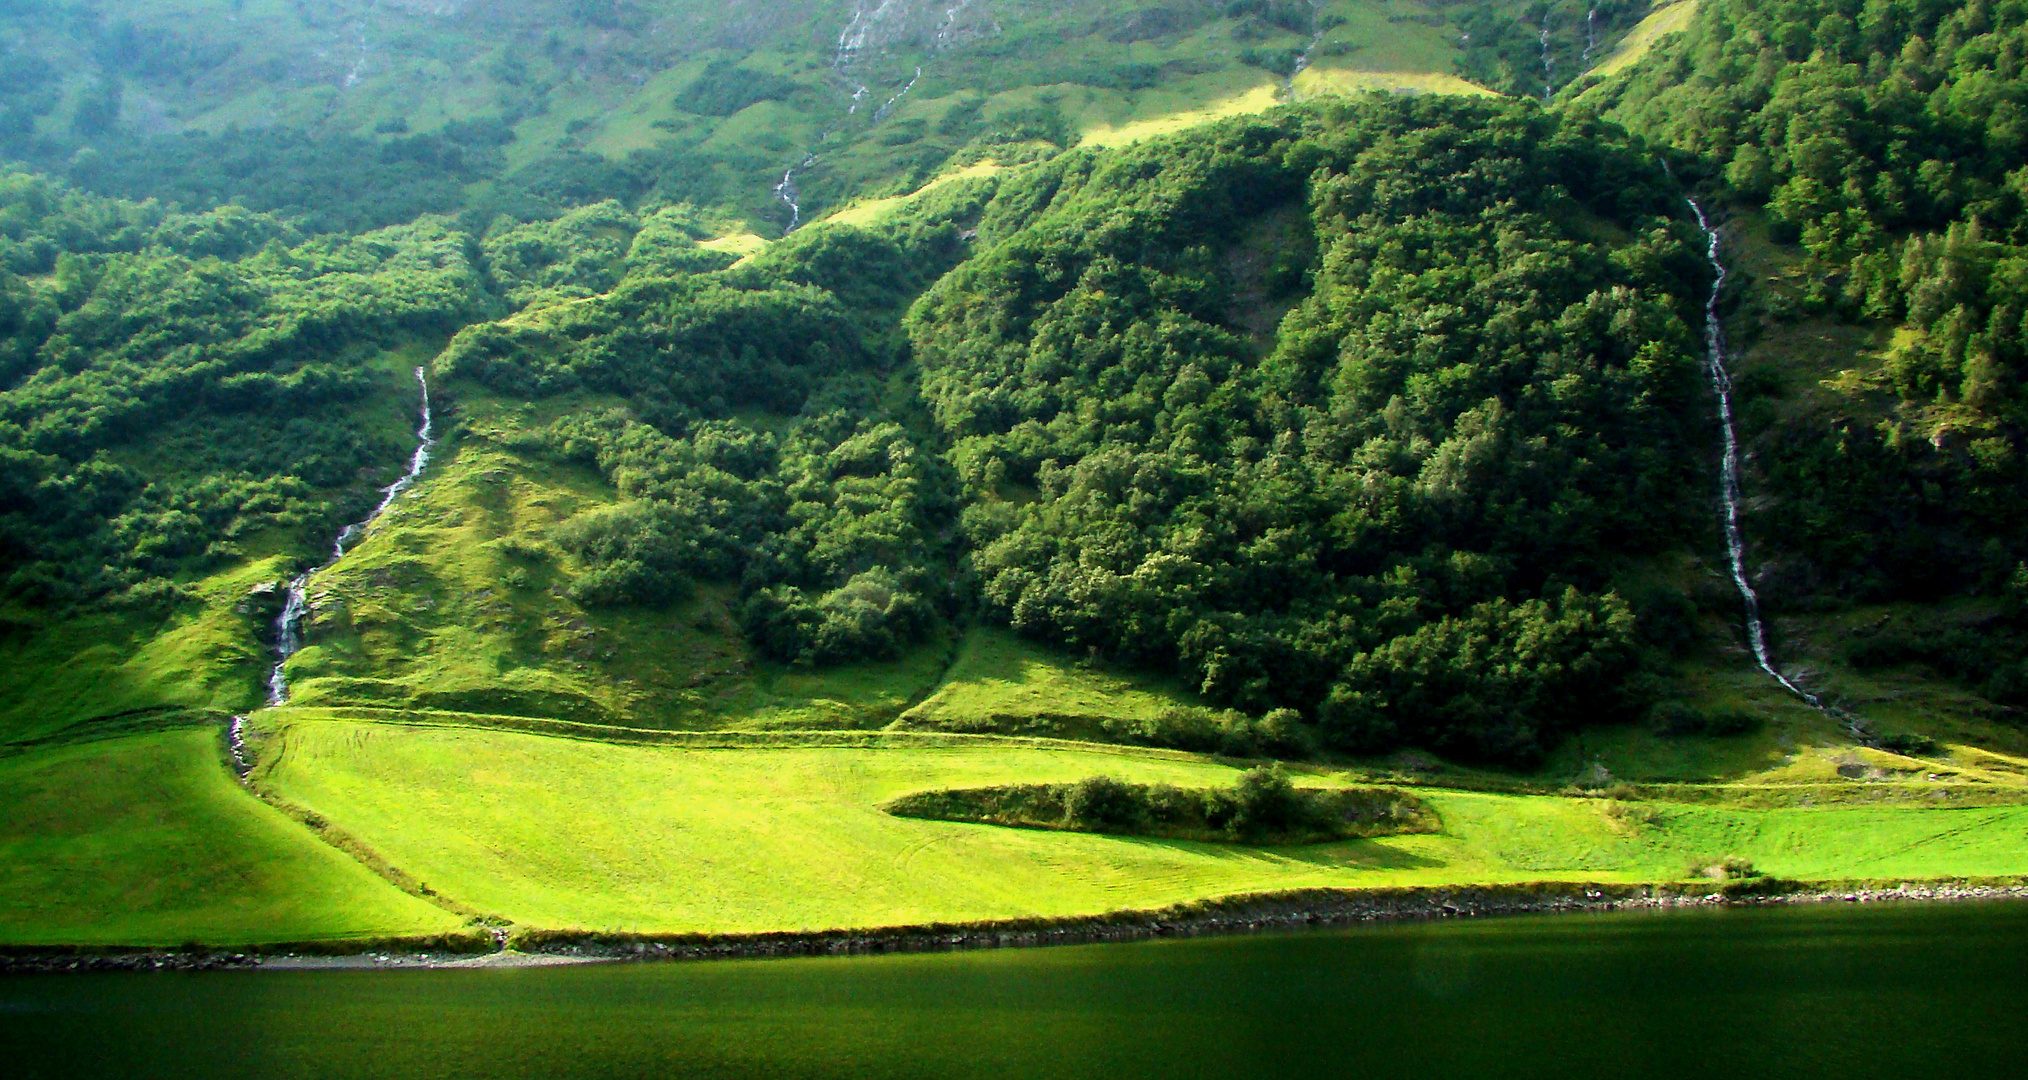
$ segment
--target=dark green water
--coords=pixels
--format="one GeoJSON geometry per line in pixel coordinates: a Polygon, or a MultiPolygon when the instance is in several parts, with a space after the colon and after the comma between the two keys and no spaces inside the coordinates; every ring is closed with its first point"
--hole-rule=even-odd
{"type": "Polygon", "coordinates": [[[1544,917],[1381,927],[1304,934],[949,955],[478,971],[276,972],[0,978],[0,1072],[15,1078],[68,1076],[325,1078],[1082,1077],[1879,1077],[2028,1075],[2028,903],[1544,917]]]}

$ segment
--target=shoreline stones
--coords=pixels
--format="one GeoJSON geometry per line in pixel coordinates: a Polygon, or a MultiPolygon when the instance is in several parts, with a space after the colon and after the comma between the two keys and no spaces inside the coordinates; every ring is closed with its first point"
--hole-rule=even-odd
{"type": "Polygon", "coordinates": [[[2028,885],[1904,884],[1860,889],[1676,893],[1657,886],[1576,883],[1551,889],[1540,886],[1340,890],[1324,889],[1228,898],[1165,909],[1057,919],[1011,920],[958,926],[932,925],[875,930],[729,935],[634,935],[547,931],[528,931],[516,939],[496,930],[499,953],[403,952],[395,948],[342,956],[260,955],[220,951],[148,951],[129,953],[56,953],[44,951],[0,956],[0,973],[242,969],[266,967],[447,967],[512,950],[531,962],[703,960],[888,954],[1111,943],[1170,937],[1208,937],[1418,920],[1727,906],[1764,906],[1789,904],[2028,899],[2028,885]]]}

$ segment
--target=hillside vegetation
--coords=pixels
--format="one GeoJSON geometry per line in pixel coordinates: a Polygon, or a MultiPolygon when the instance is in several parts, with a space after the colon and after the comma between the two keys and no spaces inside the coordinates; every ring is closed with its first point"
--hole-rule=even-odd
{"type": "Polygon", "coordinates": [[[986,155],[1033,156],[1099,133],[1172,127],[1176,118],[1264,108],[1286,92],[1291,75],[1351,75],[1352,85],[1451,90],[1474,80],[1501,90],[1534,85],[1538,31],[1550,30],[1559,87],[1620,31],[1633,4],[1586,10],[1568,4],[1540,16],[1522,3],[1454,6],[1413,0],[886,0],[774,0],[754,6],[682,0],[530,0],[432,5],[355,0],[305,5],[268,0],[24,0],[1,15],[0,149],[100,193],[205,208],[228,200],[301,217],[316,230],[356,231],[459,210],[531,220],[606,198],[718,206],[768,233],[865,192],[890,193],[986,155]]]}
{"type": "Polygon", "coordinates": [[[1858,620],[1841,648],[1844,660],[1867,671],[1919,663],[2007,708],[2021,703],[2019,599],[2028,584],[2028,520],[2021,517],[2024,313],[2028,306],[2028,165],[2019,133],[2028,10],[2017,4],[1807,3],[1762,6],[1705,0],[1682,34],[1605,88],[1597,101],[1637,132],[1681,148],[1750,216],[1736,230],[1757,287],[1741,304],[1758,341],[1745,367],[1760,486],[1780,507],[1748,523],[1771,568],[1764,584],[1776,603],[1800,611],[1836,609],[1851,603],[1986,598],[1947,615],[1899,622],[1885,612],[1858,620]]]}
{"type": "Polygon", "coordinates": [[[554,929],[747,931],[1087,913],[1263,889],[1542,880],[1680,881],[1733,863],[1807,879],[2019,875],[2028,698],[2028,519],[2022,516],[2028,149],[2020,134],[2021,2],[1424,3],[1420,0],[888,1],[515,0],[505,3],[36,0],[0,12],[0,781],[26,814],[0,843],[0,943],[252,941],[554,929]],[[1778,682],[1750,655],[1715,495],[1720,445],[1704,336],[1714,278],[1698,211],[1716,222],[1730,287],[1716,299],[1744,459],[1743,570],[1766,614],[1778,682]],[[418,370],[435,412],[429,467],[332,561],[334,538],[377,506],[416,446],[418,370]],[[1056,830],[1095,783],[1134,805],[1135,838],[1056,830]],[[1379,789],[1426,832],[1347,826],[1379,789]],[[1327,807],[1278,831],[1244,825],[1257,802],[1327,807]],[[293,596],[302,648],[280,655],[276,622],[293,596]],[[235,786],[219,732],[230,724],[250,773],[235,786]],[[947,820],[882,813],[897,797],[947,820]]]}

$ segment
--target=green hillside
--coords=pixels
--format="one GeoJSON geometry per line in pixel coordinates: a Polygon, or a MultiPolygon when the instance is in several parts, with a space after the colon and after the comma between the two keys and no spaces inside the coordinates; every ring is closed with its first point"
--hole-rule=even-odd
{"type": "Polygon", "coordinates": [[[1115,141],[1291,99],[1358,90],[1535,92],[1544,26],[1561,88],[1639,17],[1632,6],[1448,5],[1402,0],[1168,0],[1164,3],[892,0],[777,0],[752,8],[683,0],[526,0],[478,5],[342,0],[317,6],[253,0],[77,2],[33,0],[0,15],[0,38],[13,74],[0,91],[0,148],[99,193],[203,208],[225,201],[302,215],[317,228],[349,231],[468,208],[529,219],[607,197],[710,205],[768,237],[794,213],[775,189],[792,169],[801,221],[858,195],[892,193],[982,158],[1029,157],[1086,140],[1115,141]]]}
{"type": "Polygon", "coordinates": [[[2020,4],[1516,4],[1255,0],[696,3],[690,0],[522,0],[498,4],[38,1],[0,12],[0,796],[0,945],[246,943],[563,929],[739,932],[1095,913],[1272,889],[1548,881],[1683,882],[1727,863],[1810,882],[2027,875],[2028,522],[2020,508],[2028,264],[2020,4]],[[1088,779],[1214,788],[1273,758],[1306,786],[1400,785],[1435,810],[1439,832],[1284,848],[895,818],[880,805],[912,791],[1088,779]],[[1731,549],[1716,496],[1723,444],[1704,336],[1714,273],[1699,215],[1717,223],[1743,531],[1731,549]],[[418,448],[419,372],[431,407],[427,465],[369,521],[418,448]]]}

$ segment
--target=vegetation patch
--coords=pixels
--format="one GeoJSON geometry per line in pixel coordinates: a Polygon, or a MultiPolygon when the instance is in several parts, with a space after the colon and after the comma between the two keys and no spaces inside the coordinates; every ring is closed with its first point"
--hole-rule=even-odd
{"type": "Polygon", "coordinates": [[[1434,811],[1416,797],[1392,788],[1297,788],[1278,767],[1263,767],[1248,771],[1230,788],[1194,789],[1162,784],[1137,784],[1099,775],[1069,784],[1032,784],[920,792],[889,801],[882,809],[898,816],[1012,826],[1205,841],[1232,841],[1258,845],[1319,843],[1332,840],[1438,831],[1441,823],[1434,811]]]}
{"type": "Polygon", "coordinates": [[[1730,855],[1720,858],[1701,858],[1693,860],[1687,866],[1687,875],[1694,879],[1698,878],[1719,881],[1735,881],[1746,880],[1766,876],[1754,867],[1752,861],[1737,855],[1730,855]]]}

